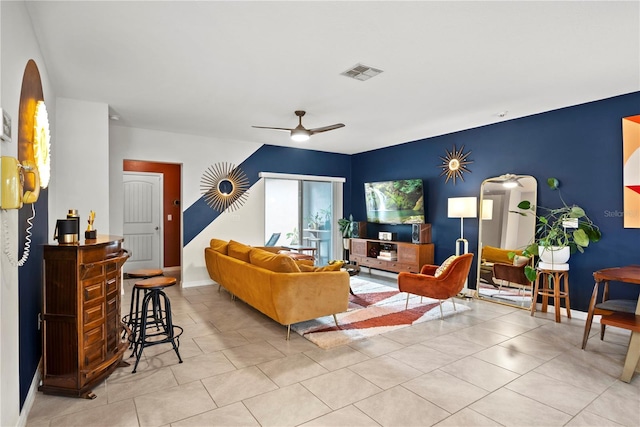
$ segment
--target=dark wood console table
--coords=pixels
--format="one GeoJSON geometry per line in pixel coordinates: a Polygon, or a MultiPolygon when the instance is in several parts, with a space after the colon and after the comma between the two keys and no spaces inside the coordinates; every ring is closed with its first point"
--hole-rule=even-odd
{"type": "Polygon", "coordinates": [[[74,244],[44,245],[43,327],[43,367],[42,384],[38,390],[46,393],[88,398],[96,398],[91,388],[113,372],[121,362],[129,344],[121,338],[122,330],[120,302],[121,288],[121,268],[130,255],[122,248],[123,237],[101,235],[96,239],[74,244]]]}

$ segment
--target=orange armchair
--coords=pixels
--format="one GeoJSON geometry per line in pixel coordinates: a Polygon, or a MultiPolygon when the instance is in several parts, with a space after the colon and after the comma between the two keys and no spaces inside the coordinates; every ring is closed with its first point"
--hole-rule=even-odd
{"type": "MultiPolygon", "coordinates": [[[[468,277],[473,257],[472,253],[456,256],[452,261],[442,269],[437,277],[436,276],[439,266],[433,265],[424,265],[419,274],[404,272],[399,273],[398,278],[398,286],[400,291],[408,293],[405,309],[407,308],[410,295],[413,294],[435,299],[439,299],[441,319],[443,318],[442,305],[442,301],[451,298],[459,293],[462,289],[468,277]]],[[[455,311],[455,302],[452,298],[453,305],[455,311]]],[[[449,261],[448,259],[443,265],[449,261]]]]}

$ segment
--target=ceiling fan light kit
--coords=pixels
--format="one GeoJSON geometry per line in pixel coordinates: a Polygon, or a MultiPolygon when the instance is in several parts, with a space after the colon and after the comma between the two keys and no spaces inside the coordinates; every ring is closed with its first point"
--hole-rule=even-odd
{"type": "Polygon", "coordinates": [[[277,130],[286,131],[290,132],[290,136],[293,141],[299,142],[303,142],[308,140],[311,136],[315,134],[332,130],[340,128],[345,126],[344,124],[340,123],[323,127],[310,129],[306,129],[302,124],[302,118],[307,112],[300,110],[296,110],[295,114],[299,119],[299,123],[297,127],[293,128],[270,127],[262,126],[251,126],[255,128],[277,130]]]}

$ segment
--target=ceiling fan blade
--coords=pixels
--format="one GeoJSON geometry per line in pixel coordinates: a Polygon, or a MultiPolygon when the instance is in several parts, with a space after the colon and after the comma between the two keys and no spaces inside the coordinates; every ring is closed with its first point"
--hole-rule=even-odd
{"type": "Polygon", "coordinates": [[[319,133],[336,129],[344,127],[345,125],[341,123],[331,125],[318,128],[310,129],[309,130],[309,131],[311,135],[319,133]]]}
{"type": "Polygon", "coordinates": [[[275,127],[257,126],[251,126],[254,128],[268,129],[277,130],[287,131],[289,132],[293,130],[294,129],[288,128],[275,127]]]}

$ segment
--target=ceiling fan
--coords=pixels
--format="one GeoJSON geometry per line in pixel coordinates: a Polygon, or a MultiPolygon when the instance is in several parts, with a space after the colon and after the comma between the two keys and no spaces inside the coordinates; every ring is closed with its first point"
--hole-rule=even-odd
{"type": "Polygon", "coordinates": [[[257,128],[279,130],[285,131],[289,131],[293,141],[300,142],[307,141],[311,136],[315,134],[332,130],[340,128],[345,126],[344,124],[340,123],[323,127],[310,129],[306,129],[302,124],[302,118],[305,114],[305,111],[299,110],[294,112],[299,119],[299,123],[297,127],[293,128],[270,127],[260,126],[251,126],[257,128]]]}

